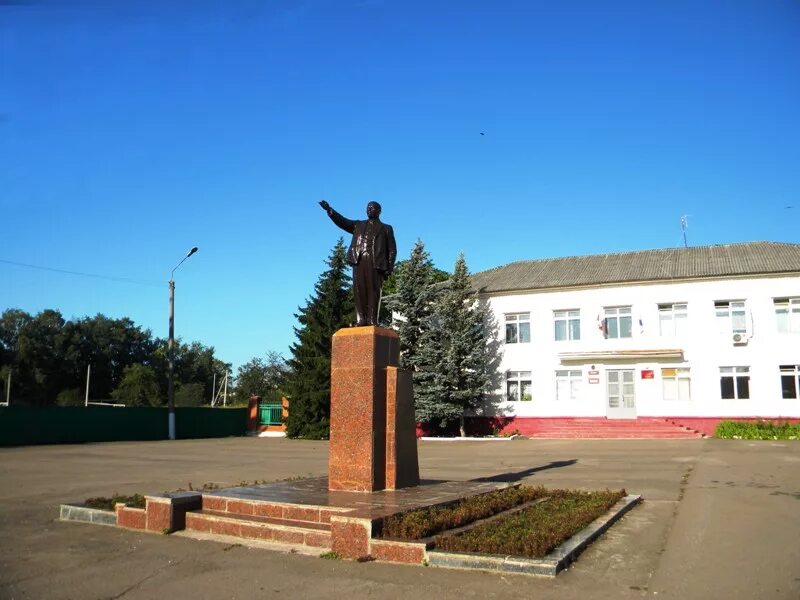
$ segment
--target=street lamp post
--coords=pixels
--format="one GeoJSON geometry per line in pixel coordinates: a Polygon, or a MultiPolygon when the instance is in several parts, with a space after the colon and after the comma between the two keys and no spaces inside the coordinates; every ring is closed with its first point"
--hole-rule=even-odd
{"type": "Polygon", "coordinates": [[[169,283],[169,327],[168,350],[168,434],[170,440],[176,440],[174,398],[174,297],[174,292],[175,288],[174,275],[175,270],[188,258],[198,251],[198,247],[194,246],[172,271],[169,283]]]}

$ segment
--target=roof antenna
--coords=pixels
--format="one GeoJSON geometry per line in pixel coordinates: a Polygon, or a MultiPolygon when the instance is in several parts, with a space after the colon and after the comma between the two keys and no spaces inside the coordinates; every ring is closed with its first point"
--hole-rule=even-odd
{"type": "Polygon", "coordinates": [[[680,219],[681,228],[683,237],[684,247],[688,248],[687,238],[686,231],[688,228],[688,215],[682,215],[680,219]]]}

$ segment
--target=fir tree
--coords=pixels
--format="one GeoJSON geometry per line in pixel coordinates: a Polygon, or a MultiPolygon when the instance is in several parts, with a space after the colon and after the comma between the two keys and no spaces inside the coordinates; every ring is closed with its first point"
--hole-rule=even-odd
{"type": "Polygon", "coordinates": [[[490,390],[492,379],[492,361],[490,351],[491,333],[487,325],[488,317],[486,310],[478,303],[470,284],[465,258],[461,254],[455,264],[454,272],[448,284],[433,302],[432,313],[425,318],[421,332],[419,348],[415,361],[417,370],[414,375],[416,414],[417,420],[444,428],[457,421],[461,436],[465,435],[464,418],[466,413],[477,408],[490,390]]]}
{"type": "Polygon", "coordinates": [[[315,294],[296,316],[301,326],[294,329],[298,340],[291,348],[292,358],[288,361],[291,368],[286,384],[290,401],[289,414],[286,424],[288,436],[312,439],[324,439],[329,437],[330,402],[331,338],[338,329],[348,325],[352,319],[354,308],[352,288],[343,240],[340,238],[326,263],[330,267],[320,277],[315,286],[315,294]]]}
{"type": "Polygon", "coordinates": [[[389,307],[401,316],[394,325],[400,335],[402,367],[416,372],[416,360],[423,324],[430,316],[432,310],[434,274],[433,264],[421,240],[417,240],[409,259],[403,263],[403,269],[397,274],[396,290],[389,307]]]}

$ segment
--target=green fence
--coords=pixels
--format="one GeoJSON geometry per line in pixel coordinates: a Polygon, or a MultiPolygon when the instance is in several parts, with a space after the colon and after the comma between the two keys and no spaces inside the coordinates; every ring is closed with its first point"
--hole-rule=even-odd
{"type": "MultiPolygon", "coordinates": [[[[132,407],[128,408],[104,406],[72,407],[38,407],[0,407],[0,446],[86,442],[168,440],[168,413],[165,407],[132,407]]],[[[246,434],[247,408],[219,408],[177,407],[176,412],[176,438],[181,439],[239,436],[246,434]]]]}

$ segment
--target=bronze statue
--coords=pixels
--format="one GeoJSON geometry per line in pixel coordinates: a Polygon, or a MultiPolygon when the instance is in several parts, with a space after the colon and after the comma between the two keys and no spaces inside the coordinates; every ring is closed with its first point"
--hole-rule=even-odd
{"type": "Polygon", "coordinates": [[[333,209],[326,201],[322,199],[319,203],[335,224],[353,236],[347,252],[347,260],[353,267],[354,292],[357,326],[377,325],[381,289],[384,279],[393,272],[396,256],[396,245],[392,227],[380,221],[381,205],[373,201],[368,203],[366,211],[368,219],[363,221],[347,219],[333,209]]]}

